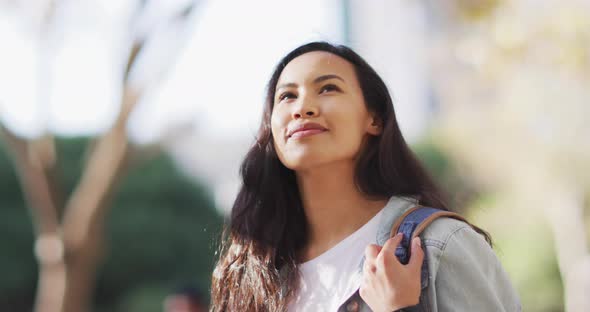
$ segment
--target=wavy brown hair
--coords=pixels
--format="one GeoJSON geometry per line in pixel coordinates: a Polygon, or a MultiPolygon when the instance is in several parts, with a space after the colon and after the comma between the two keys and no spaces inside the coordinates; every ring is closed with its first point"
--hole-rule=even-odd
{"type": "Polygon", "coordinates": [[[366,144],[357,161],[355,172],[355,184],[369,198],[386,199],[395,195],[415,198],[423,205],[448,210],[442,194],[406,143],[399,128],[390,94],[384,82],[370,65],[349,47],[323,42],[313,42],[298,47],[285,56],[276,67],[268,83],[262,121],[256,140],[244,159],[240,169],[243,182],[233,206],[229,221],[224,230],[219,259],[213,273],[211,295],[211,311],[285,311],[288,302],[296,291],[298,277],[296,259],[297,252],[307,243],[307,225],[294,171],[284,166],[279,160],[273,143],[270,122],[273,109],[276,85],[283,70],[290,61],[303,54],[314,51],[329,52],[346,60],[353,65],[369,112],[380,119],[383,129],[380,136],[368,136],[366,144]]]}

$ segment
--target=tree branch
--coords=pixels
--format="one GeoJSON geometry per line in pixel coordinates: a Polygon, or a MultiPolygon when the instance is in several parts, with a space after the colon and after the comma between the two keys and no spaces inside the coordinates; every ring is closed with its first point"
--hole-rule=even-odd
{"type": "Polygon", "coordinates": [[[55,158],[51,159],[49,151],[53,148],[53,138],[47,137],[42,141],[31,142],[16,135],[11,130],[0,124],[0,134],[6,143],[7,148],[13,159],[22,189],[31,212],[35,228],[37,235],[49,234],[58,232],[59,228],[59,222],[56,198],[59,198],[51,186],[52,182],[48,172],[53,171],[55,164],[55,158]]]}

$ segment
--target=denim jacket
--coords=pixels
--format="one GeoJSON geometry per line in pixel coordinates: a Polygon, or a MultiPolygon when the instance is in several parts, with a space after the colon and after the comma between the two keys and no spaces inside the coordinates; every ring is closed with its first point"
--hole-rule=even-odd
{"type": "MultiPolygon", "coordinates": [[[[494,252],[482,236],[476,232],[467,224],[461,221],[449,218],[440,218],[431,223],[420,236],[425,253],[426,264],[428,268],[428,276],[423,278],[422,289],[418,305],[400,310],[406,312],[465,312],[469,311],[486,312],[504,312],[521,311],[521,305],[517,294],[494,252]]],[[[411,199],[393,196],[384,209],[376,239],[377,244],[382,245],[389,239],[393,223],[407,210],[415,206],[416,202],[411,199]]],[[[372,311],[359,295],[358,291],[341,305],[337,312],[372,311]]],[[[359,264],[359,269],[356,274],[362,275],[363,262],[359,264]]]]}

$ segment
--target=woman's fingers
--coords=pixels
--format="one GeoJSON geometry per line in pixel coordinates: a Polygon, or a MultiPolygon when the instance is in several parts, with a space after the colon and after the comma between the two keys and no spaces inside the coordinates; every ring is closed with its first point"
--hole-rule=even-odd
{"type": "Polygon", "coordinates": [[[408,266],[415,270],[420,271],[421,269],[424,257],[424,253],[421,246],[421,242],[420,237],[415,237],[412,241],[412,245],[411,250],[412,248],[411,256],[409,261],[408,266]]]}
{"type": "Polygon", "coordinates": [[[374,244],[370,244],[366,247],[365,252],[365,258],[371,260],[375,259],[380,252],[382,248],[381,246],[374,244]]]}
{"type": "Polygon", "coordinates": [[[403,233],[398,233],[393,237],[387,240],[383,246],[382,250],[378,256],[385,266],[390,264],[393,265],[396,263],[401,266],[401,264],[395,255],[395,250],[399,245],[403,237],[403,233]]]}
{"type": "Polygon", "coordinates": [[[375,264],[374,266],[375,259],[381,250],[383,248],[380,246],[375,244],[371,244],[366,247],[365,252],[365,256],[364,269],[365,271],[374,273],[376,270],[375,264]]]}
{"type": "MultiPolygon", "coordinates": [[[[404,234],[400,233],[391,238],[382,246],[371,244],[366,247],[365,252],[365,261],[367,265],[374,266],[379,257],[383,264],[391,262],[401,264],[395,255],[395,251],[401,242],[404,234]]],[[[421,241],[419,237],[415,237],[411,243],[411,256],[407,266],[412,269],[419,271],[422,265],[424,257],[424,252],[421,246],[421,241]]]]}
{"type": "Polygon", "coordinates": [[[401,241],[403,237],[403,233],[399,233],[394,236],[394,237],[387,240],[383,246],[382,251],[386,252],[390,252],[395,253],[395,251],[397,247],[401,241]]]}
{"type": "Polygon", "coordinates": [[[415,305],[419,300],[420,293],[421,289],[420,284],[420,272],[424,255],[419,238],[411,240],[411,256],[408,265],[402,265],[397,258],[395,254],[395,250],[400,244],[404,234],[399,234],[387,240],[381,249],[378,245],[368,245],[365,251],[365,262],[363,270],[363,275],[359,292],[361,297],[369,306],[374,311],[390,311],[397,310],[401,307],[415,305]]]}

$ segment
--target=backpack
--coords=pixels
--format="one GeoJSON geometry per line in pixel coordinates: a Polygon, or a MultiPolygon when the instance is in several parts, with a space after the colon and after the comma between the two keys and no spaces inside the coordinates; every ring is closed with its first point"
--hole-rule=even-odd
{"type": "MultiPolygon", "coordinates": [[[[390,237],[394,236],[398,233],[403,233],[404,235],[402,240],[394,252],[396,256],[403,265],[407,264],[410,258],[411,244],[412,239],[418,236],[435,220],[442,217],[450,217],[468,223],[463,217],[456,213],[435,208],[420,206],[415,206],[407,211],[394,222],[390,233],[390,237]]],[[[360,306],[359,301],[362,302],[358,289],[354,295],[347,300],[337,311],[355,312],[360,310],[360,306]]],[[[425,255],[421,270],[421,288],[422,290],[428,286],[429,276],[427,261],[427,257],[425,255]]],[[[424,243],[421,248],[425,248],[424,243]]],[[[399,311],[407,309],[405,308],[399,311]]]]}
{"type": "MultiPolygon", "coordinates": [[[[395,254],[399,261],[404,265],[408,263],[410,258],[411,244],[412,239],[418,236],[435,220],[442,217],[450,217],[468,223],[463,217],[456,213],[435,208],[420,206],[416,206],[407,211],[393,224],[390,237],[392,237],[399,233],[403,233],[403,237],[400,243],[396,249],[395,254]]],[[[422,265],[421,274],[421,286],[423,290],[428,284],[429,273],[428,272],[427,258],[425,257],[422,265]]]]}

